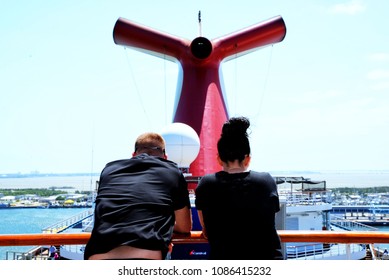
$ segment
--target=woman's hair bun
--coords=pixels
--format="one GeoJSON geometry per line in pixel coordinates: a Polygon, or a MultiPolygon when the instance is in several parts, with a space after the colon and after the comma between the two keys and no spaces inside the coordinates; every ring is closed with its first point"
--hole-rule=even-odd
{"type": "Polygon", "coordinates": [[[226,162],[238,160],[240,162],[248,155],[250,155],[250,147],[247,130],[249,128],[250,124],[249,120],[244,117],[234,117],[225,122],[222,128],[221,136],[217,144],[218,149],[218,153],[222,161],[226,162]]]}
{"type": "Polygon", "coordinates": [[[248,119],[244,117],[234,117],[232,118],[231,118],[223,125],[221,138],[222,137],[241,137],[243,136],[248,137],[247,130],[250,126],[250,123],[248,119]]]}

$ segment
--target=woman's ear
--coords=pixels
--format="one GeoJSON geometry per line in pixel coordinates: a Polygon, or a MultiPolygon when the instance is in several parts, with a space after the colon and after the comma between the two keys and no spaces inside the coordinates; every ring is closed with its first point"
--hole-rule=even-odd
{"type": "Polygon", "coordinates": [[[217,160],[220,166],[223,166],[223,162],[220,157],[218,153],[217,156],[217,160]]]}
{"type": "Polygon", "coordinates": [[[244,167],[248,167],[251,161],[251,156],[250,155],[246,155],[243,161],[244,165],[244,167]]]}

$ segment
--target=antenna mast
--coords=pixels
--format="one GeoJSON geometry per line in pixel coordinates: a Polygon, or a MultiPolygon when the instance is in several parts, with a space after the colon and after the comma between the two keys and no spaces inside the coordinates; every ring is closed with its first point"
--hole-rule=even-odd
{"type": "Polygon", "coordinates": [[[198,14],[199,29],[199,36],[202,37],[202,33],[201,22],[201,11],[199,11],[198,14]]]}

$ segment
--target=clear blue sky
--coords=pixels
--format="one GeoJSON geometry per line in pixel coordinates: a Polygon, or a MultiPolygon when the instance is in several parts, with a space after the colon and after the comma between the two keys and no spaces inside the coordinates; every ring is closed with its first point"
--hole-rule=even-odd
{"type": "Polygon", "coordinates": [[[112,36],[114,25],[119,16],[190,40],[199,36],[198,11],[202,12],[202,36],[212,39],[279,15],[285,19],[288,34],[282,43],[260,50],[222,65],[231,116],[244,115],[252,120],[252,168],[259,170],[356,170],[389,169],[389,33],[387,16],[389,2],[384,0],[366,1],[290,1],[286,0],[272,1],[243,0],[235,2],[221,1],[127,1],[42,1],[17,0],[0,2],[0,173],[31,172],[99,172],[108,161],[131,156],[135,136],[147,130],[159,131],[171,121],[177,78],[177,64],[115,45],[112,36]]]}

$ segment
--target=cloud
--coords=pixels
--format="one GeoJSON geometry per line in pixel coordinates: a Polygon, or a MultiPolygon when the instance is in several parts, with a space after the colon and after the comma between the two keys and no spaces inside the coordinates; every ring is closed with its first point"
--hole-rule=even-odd
{"type": "Polygon", "coordinates": [[[336,14],[341,14],[354,15],[363,12],[366,8],[361,1],[354,0],[346,3],[337,4],[333,5],[330,9],[330,12],[336,14]]]}
{"type": "Polygon", "coordinates": [[[378,70],[370,71],[367,75],[367,79],[373,81],[373,83],[375,84],[371,85],[371,89],[374,90],[378,91],[387,90],[389,89],[389,70],[385,70],[379,69],[378,70]]]}
{"type": "Polygon", "coordinates": [[[371,88],[373,89],[371,90],[381,91],[385,90],[389,90],[389,82],[382,82],[374,84],[371,88]]]}
{"type": "MultiPolygon", "coordinates": [[[[367,73],[367,79],[375,83],[371,85],[371,89],[377,91],[385,91],[389,89],[389,70],[381,68],[382,69],[376,69],[371,71],[367,73]]],[[[377,52],[379,53],[373,53],[368,56],[368,59],[374,63],[375,64],[380,63],[378,64],[384,65],[386,66],[389,61],[389,53],[381,52],[377,52]]]]}
{"type": "Polygon", "coordinates": [[[370,80],[388,79],[389,79],[389,71],[387,70],[375,70],[373,71],[372,71],[367,74],[367,78],[370,80]]]}
{"type": "Polygon", "coordinates": [[[389,53],[385,53],[381,52],[382,53],[374,53],[369,55],[369,60],[377,62],[385,62],[389,61],[389,53]]]}
{"type": "Polygon", "coordinates": [[[320,90],[316,90],[305,92],[298,96],[294,96],[292,101],[291,99],[291,101],[297,104],[308,105],[306,106],[318,105],[322,104],[324,102],[331,102],[331,100],[342,98],[344,94],[341,90],[337,90],[333,89],[332,90],[328,90],[324,91],[320,90]]]}

